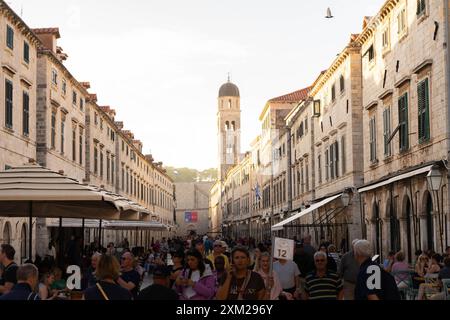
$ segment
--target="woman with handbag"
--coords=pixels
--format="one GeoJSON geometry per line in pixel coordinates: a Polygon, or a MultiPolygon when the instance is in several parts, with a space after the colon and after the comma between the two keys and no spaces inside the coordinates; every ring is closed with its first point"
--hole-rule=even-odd
{"type": "Polygon", "coordinates": [[[120,273],[120,267],[119,263],[115,257],[107,255],[102,255],[98,263],[97,268],[95,271],[95,276],[98,281],[95,285],[85,290],[83,300],[132,300],[132,296],[130,292],[119,285],[115,282],[119,279],[120,273]]]}

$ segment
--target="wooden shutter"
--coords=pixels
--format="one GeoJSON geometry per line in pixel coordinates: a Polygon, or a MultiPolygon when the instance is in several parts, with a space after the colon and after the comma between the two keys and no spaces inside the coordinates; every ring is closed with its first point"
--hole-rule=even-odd
{"type": "Polygon", "coordinates": [[[399,99],[399,113],[400,135],[400,150],[403,151],[407,149],[408,149],[409,145],[408,126],[408,96],[409,95],[405,94],[399,99]]]}

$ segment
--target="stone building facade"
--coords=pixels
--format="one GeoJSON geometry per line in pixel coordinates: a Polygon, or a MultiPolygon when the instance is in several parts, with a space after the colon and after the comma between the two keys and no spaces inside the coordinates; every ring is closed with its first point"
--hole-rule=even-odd
{"type": "Polygon", "coordinates": [[[448,43],[448,1],[387,1],[375,17],[364,20],[364,29],[357,41],[361,44],[363,56],[362,63],[364,78],[363,94],[364,130],[364,182],[367,187],[361,190],[363,194],[363,211],[366,225],[365,234],[379,253],[385,255],[391,250],[403,250],[408,260],[412,261],[415,251],[431,249],[442,252],[444,247],[449,244],[449,222],[448,171],[446,167],[449,149],[448,49],[444,48],[448,43]],[[437,163],[443,177],[442,185],[437,193],[429,189],[426,178],[428,167],[437,163]]]}
{"type": "Polygon", "coordinates": [[[176,195],[176,222],[178,226],[177,231],[177,236],[185,237],[193,231],[200,235],[204,235],[209,233],[209,192],[212,187],[213,183],[209,182],[194,182],[190,183],[175,183],[176,195]]]}
{"type": "MultiPolygon", "coordinates": [[[[19,164],[28,163],[30,159],[36,160],[36,106],[37,84],[36,70],[38,61],[37,52],[40,41],[33,32],[17,14],[9,8],[7,4],[0,1],[0,46],[2,53],[0,57],[1,66],[0,77],[0,170],[4,170],[19,164]]],[[[28,219],[0,219],[0,243],[9,243],[15,247],[17,252],[16,258],[22,261],[27,258],[27,241],[30,227],[28,219]]]]}
{"type": "MultiPolygon", "coordinates": [[[[57,42],[60,37],[59,28],[30,29],[26,24],[4,1],[0,1],[0,45],[4,47],[1,57],[1,81],[5,84],[0,86],[0,170],[6,169],[33,161],[87,185],[92,185],[124,196],[149,209],[157,220],[167,225],[167,232],[119,231],[102,231],[103,244],[112,241],[116,242],[127,236],[132,246],[137,244],[138,239],[145,238],[148,244],[151,237],[158,238],[174,235],[174,184],[160,162],[156,163],[151,155],[143,155],[143,143],[136,139],[131,131],[124,130],[124,124],[115,120],[115,112],[110,106],[98,106],[97,95],[89,93],[90,83],[78,81],[64,65],[67,56],[57,42]]],[[[16,259],[23,261],[29,257],[28,239],[29,231],[29,219],[0,218],[0,243],[12,243],[17,252],[16,259]]],[[[45,253],[48,241],[59,237],[50,219],[32,219],[33,244],[32,255],[45,253]]],[[[88,242],[98,236],[98,230],[88,228],[84,237],[88,242]]],[[[66,240],[70,234],[82,236],[79,229],[64,230],[66,240]]]]}
{"type": "MultiPolygon", "coordinates": [[[[276,141],[263,132],[251,146],[250,180],[254,182],[251,187],[251,217],[255,217],[251,235],[260,240],[270,235],[270,226],[299,212],[305,215],[289,224],[283,235],[291,237],[312,234],[317,244],[322,237],[348,249],[350,240],[362,237],[370,240],[376,253],[384,257],[390,251],[402,250],[410,262],[416,250],[432,249],[441,253],[450,243],[450,227],[448,177],[448,162],[450,146],[449,81],[450,74],[449,23],[449,1],[427,1],[387,0],[375,17],[364,17],[362,32],[358,35],[352,35],[349,43],[326,71],[322,72],[305,99],[299,99],[284,119],[288,133],[278,132],[276,141]],[[286,151],[287,165],[276,172],[267,169],[276,165],[284,144],[288,147],[286,151]],[[426,175],[440,178],[440,183],[432,190],[426,175]],[[286,170],[287,192],[283,189],[286,170]]],[[[214,195],[211,205],[214,223],[219,225],[222,209],[224,225],[233,230],[234,221],[227,218],[221,198],[227,197],[227,182],[219,182],[213,187],[214,195]]],[[[240,169],[231,168],[225,181],[231,181],[233,173],[240,169]]]]}

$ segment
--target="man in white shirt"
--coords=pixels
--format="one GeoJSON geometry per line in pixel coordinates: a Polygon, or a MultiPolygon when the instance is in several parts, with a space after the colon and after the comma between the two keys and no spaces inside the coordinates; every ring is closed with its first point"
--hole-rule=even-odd
{"type": "Polygon", "coordinates": [[[294,295],[300,288],[300,280],[299,276],[301,274],[297,265],[294,261],[281,259],[273,264],[273,269],[277,274],[280,280],[280,282],[284,292],[290,293],[294,295]]]}

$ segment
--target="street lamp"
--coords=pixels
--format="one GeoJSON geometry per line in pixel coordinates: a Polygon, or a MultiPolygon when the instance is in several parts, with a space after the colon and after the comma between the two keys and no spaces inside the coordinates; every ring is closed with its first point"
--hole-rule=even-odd
{"type": "Polygon", "coordinates": [[[350,198],[349,194],[346,192],[344,192],[341,197],[342,203],[344,207],[348,207],[349,206],[350,198]]]}
{"type": "Polygon", "coordinates": [[[436,199],[438,219],[440,232],[440,239],[441,249],[444,250],[443,238],[443,234],[444,218],[442,215],[440,208],[439,197],[439,191],[441,187],[442,183],[443,177],[439,169],[439,166],[435,165],[431,168],[431,169],[427,176],[427,180],[429,188],[432,190],[435,195],[436,199]]]}
{"type": "Polygon", "coordinates": [[[439,191],[441,187],[442,183],[442,175],[440,171],[438,166],[434,165],[428,174],[427,177],[428,184],[430,189],[435,192],[439,191]]]}

